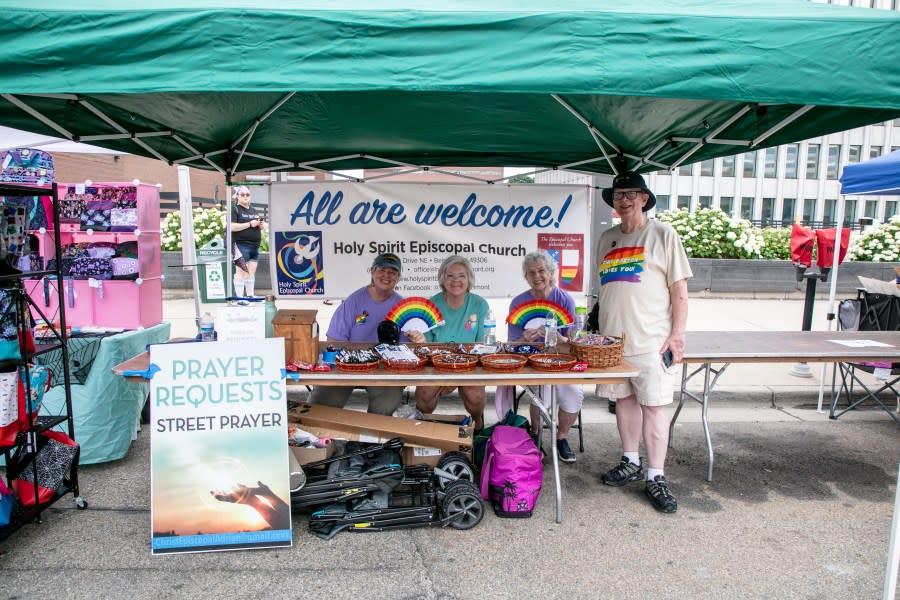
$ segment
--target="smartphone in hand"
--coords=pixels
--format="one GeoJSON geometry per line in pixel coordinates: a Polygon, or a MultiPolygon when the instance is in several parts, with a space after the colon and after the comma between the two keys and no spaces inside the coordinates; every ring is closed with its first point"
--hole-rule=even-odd
{"type": "Polygon", "coordinates": [[[667,368],[672,366],[674,358],[671,349],[667,349],[662,355],[662,359],[663,363],[667,368]]]}

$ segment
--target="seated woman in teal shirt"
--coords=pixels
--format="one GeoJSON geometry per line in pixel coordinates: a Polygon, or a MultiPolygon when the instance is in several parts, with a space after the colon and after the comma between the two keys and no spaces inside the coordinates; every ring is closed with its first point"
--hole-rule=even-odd
{"type": "MultiPolygon", "coordinates": [[[[442,291],[430,298],[442,313],[445,324],[425,334],[418,332],[406,332],[409,339],[415,343],[473,343],[483,341],[483,323],[490,310],[486,299],[470,292],[474,281],[474,274],[468,260],[461,256],[453,255],[444,260],[438,271],[438,281],[442,291]]],[[[485,386],[459,386],[459,392],[467,411],[471,416],[475,429],[480,431],[484,427],[483,414],[486,401],[485,386]]],[[[441,397],[452,392],[457,386],[417,386],[415,396],[417,410],[426,414],[434,412],[441,397]]]]}

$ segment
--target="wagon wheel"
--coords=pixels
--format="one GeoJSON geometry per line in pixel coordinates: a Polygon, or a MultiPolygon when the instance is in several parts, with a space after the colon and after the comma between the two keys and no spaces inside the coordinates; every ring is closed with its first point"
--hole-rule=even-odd
{"type": "Polygon", "coordinates": [[[482,520],[484,513],[484,508],[479,490],[475,484],[469,481],[453,481],[448,484],[442,504],[442,512],[445,519],[449,519],[449,526],[459,530],[467,530],[473,528],[482,520]]]}
{"type": "Polygon", "coordinates": [[[444,454],[437,464],[437,468],[450,474],[452,477],[436,473],[437,482],[440,489],[446,489],[451,482],[461,480],[475,482],[475,473],[474,468],[464,453],[451,451],[444,454]]]}

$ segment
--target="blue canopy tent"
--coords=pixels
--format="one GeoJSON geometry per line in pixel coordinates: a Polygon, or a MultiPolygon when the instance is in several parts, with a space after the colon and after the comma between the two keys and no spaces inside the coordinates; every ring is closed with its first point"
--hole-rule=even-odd
{"type": "MultiPolygon", "coordinates": [[[[841,195],[900,195],[900,149],[872,160],[846,166],[841,174],[841,195]]],[[[883,598],[895,598],[900,555],[900,515],[897,510],[900,506],[900,466],[898,466],[898,475],[886,573],[883,594],[883,598]]],[[[837,260],[835,260],[831,291],[829,312],[833,314],[834,294],[834,282],[836,278],[837,260]]],[[[842,198],[838,210],[838,235],[839,237],[844,203],[842,198]]]]}
{"type": "Polygon", "coordinates": [[[845,167],[840,178],[842,195],[852,194],[857,195],[900,195],[900,149],[888,154],[863,162],[849,165],[845,167]]]}

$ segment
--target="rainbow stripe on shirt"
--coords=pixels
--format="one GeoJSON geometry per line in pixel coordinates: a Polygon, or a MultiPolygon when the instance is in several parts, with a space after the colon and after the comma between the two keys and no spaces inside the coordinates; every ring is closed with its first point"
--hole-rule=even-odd
{"type": "Polygon", "coordinates": [[[616,282],[625,282],[636,283],[640,282],[640,275],[644,270],[643,265],[645,260],[644,247],[639,245],[634,247],[625,247],[612,249],[605,255],[599,267],[600,285],[616,282]]]}

